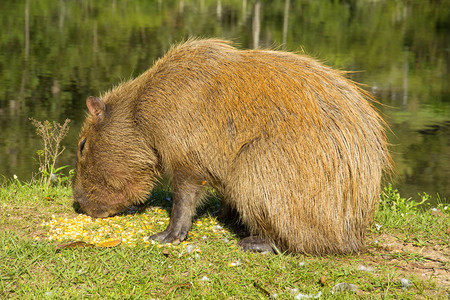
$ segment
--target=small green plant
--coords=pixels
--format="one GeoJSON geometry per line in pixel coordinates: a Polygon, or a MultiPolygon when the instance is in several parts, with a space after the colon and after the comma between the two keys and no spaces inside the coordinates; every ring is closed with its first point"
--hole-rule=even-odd
{"type": "Polygon", "coordinates": [[[445,199],[441,199],[438,193],[437,198],[437,205],[436,209],[444,214],[450,214],[450,203],[447,198],[447,202],[445,199]]]}
{"type": "Polygon", "coordinates": [[[37,152],[39,163],[40,184],[47,189],[49,188],[52,181],[59,184],[70,181],[71,173],[70,171],[68,176],[60,176],[60,172],[69,166],[64,166],[56,168],[56,162],[58,158],[64,151],[65,147],[61,145],[61,141],[65,138],[69,130],[70,119],[66,119],[62,125],[54,121],[52,122],[47,120],[43,122],[38,121],[30,117],[31,121],[36,128],[36,132],[42,139],[43,149],[38,150],[37,152]]]}
{"type": "Polygon", "coordinates": [[[401,215],[405,215],[416,212],[418,208],[429,201],[431,197],[427,193],[419,194],[422,199],[418,202],[411,199],[408,199],[401,197],[397,189],[394,189],[390,183],[389,186],[385,187],[383,192],[381,194],[381,206],[385,208],[389,208],[395,213],[400,213],[401,215]]]}

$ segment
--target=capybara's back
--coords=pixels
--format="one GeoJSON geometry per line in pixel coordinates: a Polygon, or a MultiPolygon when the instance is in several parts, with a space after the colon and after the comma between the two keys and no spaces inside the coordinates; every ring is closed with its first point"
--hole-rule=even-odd
{"type": "Polygon", "coordinates": [[[88,214],[96,215],[96,208],[105,213],[98,216],[110,215],[129,205],[144,199],[158,174],[166,173],[173,177],[174,203],[169,228],[151,238],[167,242],[184,240],[206,186],[212,186],[221,194],[225,203],[234,208],[252,235],[283,250],[315,254],[359,252],[364,246],[364,233],[378,203],[382,173],[391,165],[382,120],[369,102],[371,97],[340,73],[308,57],[286,52],[259,50],[237,50],[222,40],[191,40],[174,48],[150,69],[134,80],[122,84],[104,95],[103,100],[92,97],[87,100],[90,114],[79,138],[86,153],[85,144],[91,140],[96,146],[89,146],[89,159],[79,155],[74,190],[74,198],[88,214]]]}

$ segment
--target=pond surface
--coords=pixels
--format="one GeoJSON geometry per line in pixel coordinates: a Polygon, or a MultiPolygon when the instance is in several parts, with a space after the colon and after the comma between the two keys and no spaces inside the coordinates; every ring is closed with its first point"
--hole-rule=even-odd
{"type": "Polygon", "coordinates": [[[67,148],[57,165],[73,165],[77,136],[85,114],[85,98],[90,95],[97,95],[126,79],[136,76],[147,69],[175,43],[191,36],[231,38],[240,48],[273,47],[307,53],[336,68],[354,71],[350,76],[356,81],[363,83],[383,105],[379,107],[393,131],[389,134],[397,172],[393,179],[394,184],[405,197],[416,196],[418,191],[450,199],[450,102],[449,73],[450,47],[449,43],[450,11],[449,1],[365,1],[361,0],[333,1],[298,0],[270,1],[210,1],[206,0],[190,1],[171,0],[147,1],[106,1],[24,0],[20,1],[3,1],[0,6],[0,174],[9,177],[15,174],[22,180],[29,180],[38,167],[36,151],[42,147],[29,118],[62,122],[67,118],[71,119],[71,129],[64,143],[67,148]]]}

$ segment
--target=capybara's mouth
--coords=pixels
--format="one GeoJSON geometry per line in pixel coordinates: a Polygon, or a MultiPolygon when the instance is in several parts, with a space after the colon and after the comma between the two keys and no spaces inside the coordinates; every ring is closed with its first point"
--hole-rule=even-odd
{"type": "Polygon", "coordinates": [[[74,190],[74,198],[73,207],[75,212],[81,214],[85,214],[89,216],[99,218],[103,218],[115,215],[117,212],[110,207],[103,205],[96,205],[93,207],[89,205],[89,201],[82,191],[81,194],[79,190],[74,190]]]}
{"type": "Polygon", "coordinates": [[[106,210],[100,208],[90,209],[89,210],[83,209],[81,205],[76,201],[74,201],[73,206],[74,209],[76,213],[81,214],[85,214],[91,217],[98,218],[104,218],[113,216],[117,214],[118,213],[111,213],[107,210],[106,210]]]}

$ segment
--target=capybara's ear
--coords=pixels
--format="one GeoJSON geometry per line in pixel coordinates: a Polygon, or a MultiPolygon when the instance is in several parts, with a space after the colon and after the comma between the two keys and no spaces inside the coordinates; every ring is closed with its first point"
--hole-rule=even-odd
{"type": "Polygon", "coordinates": [[[86,101],[87,106],[91,115],[98,121],[99,121],[103,118],[105,111],[105,104],[102,99],[93,96],[89,96],[86,101]]]}

